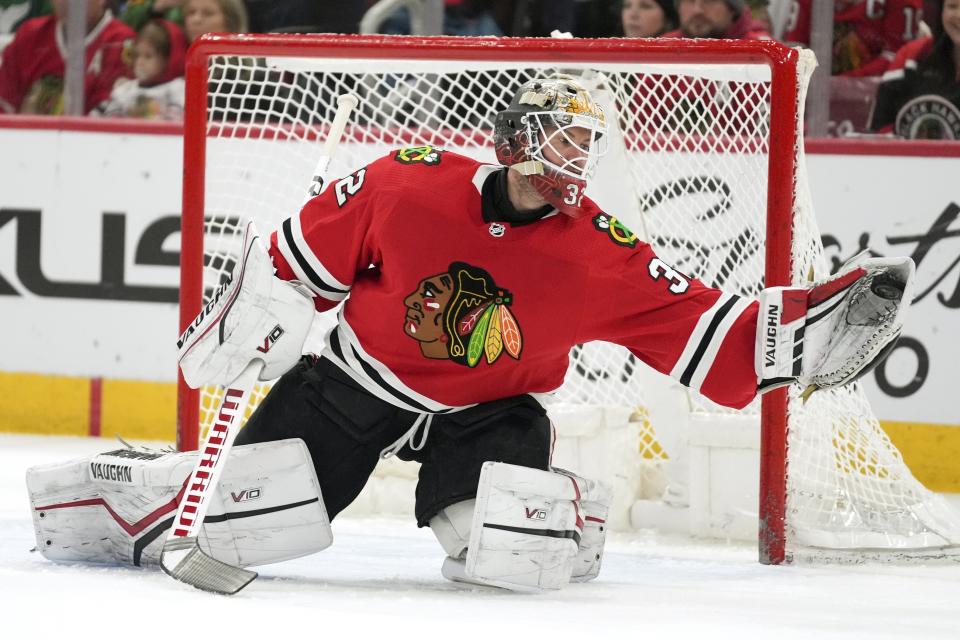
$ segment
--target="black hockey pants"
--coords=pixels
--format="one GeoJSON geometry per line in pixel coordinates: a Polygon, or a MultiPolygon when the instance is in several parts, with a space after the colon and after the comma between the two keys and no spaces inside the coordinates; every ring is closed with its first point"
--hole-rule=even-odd
{"type": "MultiPolygon", "coordinates": [[[[380,452],[401,437],[413,424],[418,414],[398,408],[374,396],[359,386],[334,364],[317,356],[306,356],[277,382],[237,436],[237,445],[291,438],[304,439],[312,458],[328,513],[331,519],[358,496],[378,462],[380,452]]],[[[551,427],[544,409],[533,397],[524,395],[482,404],[453,414],[434,415],[425,446],[417,452],[405,447],[397,454],[400,459],[421,462],[416,494],[415,515],[419,526],[426,526],[431,518],[448,505],[475,497],[481,466],[486,461],[493,460],[547,470],[551,451],[551,427]]]]}

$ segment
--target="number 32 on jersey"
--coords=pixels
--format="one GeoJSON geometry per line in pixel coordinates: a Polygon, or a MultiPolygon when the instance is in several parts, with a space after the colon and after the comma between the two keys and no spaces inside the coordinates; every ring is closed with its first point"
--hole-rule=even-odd
{"type": "Polygon", "coordinates": [[[668,290],[672,293],[678,295],[684,293],[689,287],[689,280],[682,274],[658,258],[652,258],[648,264],[648,273],[654,281],[665,280],[669,283],[668,290]]]}

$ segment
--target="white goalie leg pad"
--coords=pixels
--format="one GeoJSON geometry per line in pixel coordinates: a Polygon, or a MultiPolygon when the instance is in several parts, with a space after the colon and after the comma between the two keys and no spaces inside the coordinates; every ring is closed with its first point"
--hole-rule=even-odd
{"type": "MultiPolygon", "coordinates": [[[[38,549],[50,560],[143,565],[158,563],[166,533],[172,524],[184,486],[198,453],[166,453],[122,448],[88,458],[28,469],[27,480],[38,549]]],[[[240,567],[283,561],[319,551],[332,544],[332,534],[310,455],[301,439],[237,446],[231,452],[199,537],[200,548],[218,560],[240,567]]]]}
{"type": "Polygon", "coordinates": [[[263,565],[301,557],[328,548],[332,543],[333,537],[313,462],[303,441],[298,438],[280,441],[239,446],[232,450],[199,536],[199,544],[202,550],[217,560],[239,567],[263,565]]]}
{"type": "Polygon", "coordinates": [[[582,477],[560,468],[553,467],[554,472],[568,476],[574,484],[579,496],[576,502],[582,523],[582,532],[579,543],[578,552],[574,560],[570,581],[583,582],[596,578],[601,567],[607,529],[607,521],[613,496],[612,488],[606,483],[582,477]]]}
{"type": "Polygon", "coordinates": [[[773,287],[760,292],[755,359],[759,391],[764,392],[796,381],[819,388],[835,387],[852,382],[883,360],[899,336],[903,325],[904,314],[913,297],[915,266],[911,258],[864,259],[846,266],[835,276],[808,289],[773,287]]]}
{"type": "Polygon", "coordinates": [[[466,578],[475,582],[521,591],[536,591],[561,588],[569,582],[582,531],[582,522],[578,515],[577,490],[570,478],[561,474],[497,462],[485,462],[481,472],[465,562],[463,569],[466,578]]]}
{"type": "Polygon", "coordinates": [[[300,282],[279,280],[274,274],[275,270],[270,256],[262,244],[254,224],[250,221],[245,232],[240,260],[234,270],[230,281],[222,285],[178,340],[179,363],[185,382],[194,389],[207,384],[229,385],[251,361],[259,359],[265,363],[259,379],[269,380],[279,377],[293,366],[300,356],[313,319],[316,314],[310,290],[300,282]]]}
{"type": "Polygon", "coordinates": [[[449,558],[464,561],[469,542],[475,508],[476,500],[465,500],[446,507],[429,521],[429,526],[449,558]]]}

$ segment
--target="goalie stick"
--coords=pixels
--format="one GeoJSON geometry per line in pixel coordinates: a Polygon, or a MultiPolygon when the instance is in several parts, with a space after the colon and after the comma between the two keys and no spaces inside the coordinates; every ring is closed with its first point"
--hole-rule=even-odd
{"type": "Polygon", "coordinates": [[[337,97],[337,110],[331,124],[329,133],[325,142],[324,151],[318,160],[311,183],[309,187],[307,196],[304,202],[318,195],[323,191],[325,178],[330,161],[341,138],[350,114],[359,104],[358,98],[352,94],[344,94],[337,97]]]}
{"type": "MultiPolygon", "coordinates": [[[[164,572],[179,581],[207,591],[228,595],[237,593],[257,577],[258,573],[224,563],[204,553],[199,544],[199,536],[205,516],[249,400],[250,395],[264,365],[261,360],[252,360],[234,380],[226,386],[200,454],[188,480],[174,520],[161,552],[160,566],[164,572]]],[[[359,102],[355,95],[345,94],[338,97],[338,106],[308,191],[307,200],[321,193],[330,161],[343,134],[348,118],[359,102]]]]}

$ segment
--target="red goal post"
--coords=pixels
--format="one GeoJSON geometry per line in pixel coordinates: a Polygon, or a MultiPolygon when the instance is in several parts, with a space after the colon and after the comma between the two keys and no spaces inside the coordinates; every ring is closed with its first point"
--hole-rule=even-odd
{"type": "MultiPolygon", "coordinates": [[[[336,93],[347,90],[360,94],[360,102],[329,176],[343,176],[393,148],[416,145],[442,146],[492,161],[492,115],[523,79],[550,72],[575,73],[603,96],[613,132],[611,157],[598,173],[616,178],[589,191],[590,195],[653,244],[662,257],[711,284],[753,296],[760,287],[803,283],[811,271],[825,275],[819,238],[807,198],[802,159],[802,106],[812,56],[771,41],[608,39],[600,40],[307,35],[204,36],[191,47],[186,69],[187,89],[185,122],[180,324],[185,327],[201,308],[205,295],[230,272],[232,239],[241,218],[255,217],[262,232],[275,228],[283,218],[295,214],[334,111],[336,93]]],[[[763,397],[761,415],[759,538],[761,562],[784,562],[788,537],[804,538],[806,523],[788,523],[788,419],[835,423],[830,399],[813,419],[781,389],[763,397]]],[[[890,458],[883,437],[870,432],[863,445],[860,430],[874,429],[872,416],[860,427],[863,400],[837,400],[851,416],[814,443],[790,445],[804,456],[796,475],[810,474],[830,490],[815,490],[816,504],[804,504],[793,510],[823,524],[809,538],[814,546],[845,537],[831,505],[850,501],[849,496],[832,495],[839,456],[890,458]]],[[[571,355],[571,372],[557,395],[566,403],[641,406],[642,391],[630,377],[636,360],[624,352],[595,351],[589,345],[571,355]]],[[[194,449],[216,390],[190,390],[179,380],[178,449],[194,449]]],[[[708,401],[692,397],[693,411],[718,412],[708,401]]],[[[852,543],[869,546],[869,532],[852,543]]]]}

